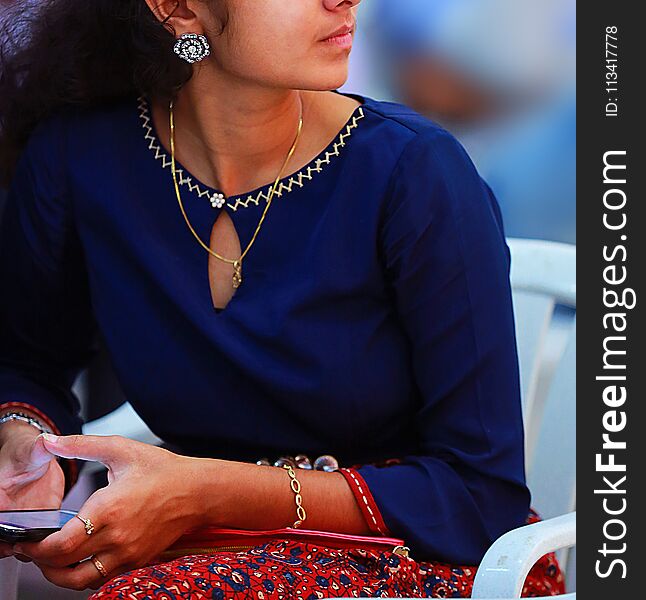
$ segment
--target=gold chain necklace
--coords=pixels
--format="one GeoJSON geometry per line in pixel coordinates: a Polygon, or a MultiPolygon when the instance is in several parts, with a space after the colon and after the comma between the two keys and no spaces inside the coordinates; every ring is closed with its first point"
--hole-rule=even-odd
{"type": "Polygon", "coordinates": [[[271,189],[265,208],[252,238],[244,251],[238,259],[230,259],[219,255],[203,242],[193,228],[187,216],[182,202],[177,178],[175,162],[175,133],[173,106],[174,102],[171,100],[169,106],[170,130],[171,163],[171,167],[175,190],[177,198],[181,211],[190,230],[201,246],[205,249],[212,255],[225,262],[233,265],[234,270],[232,280],[233,287],[238,288],[242,283],[242,261],[254,242],[264,220],[279,182],[283,175],[285,169],[295,150],[300,137],[303,126],[303,108],[302,99],[299,93],[300,107],[300,114],[297,132],[293,143],[287,155],[279,173],[271,189]]]}

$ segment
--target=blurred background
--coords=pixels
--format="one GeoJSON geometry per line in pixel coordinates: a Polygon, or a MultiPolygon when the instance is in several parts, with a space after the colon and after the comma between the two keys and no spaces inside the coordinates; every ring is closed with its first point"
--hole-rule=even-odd
{"type": "Polygon", "coordinates": [[[380,99],[402,102],[445,127],[462,142],[482,175],[492,187],[501,205],[507,236],[534,238],[575,243],[575,0],[365,0],[360,6],[356,42],[351,55],[351,74],[342,91],[354,91],[380,99]]]}
{"type": "MultiPolygon", "coordinates": [[[[365,0],[361,3],[349,79],[340,90],[403,103],[445,127],[462,142],[484,179],[489,183],[501,204],[506,236],[576,243],[575,128],[575,0],[365,0]]],[[[100,356],[78,383],[85,419],[96,419],[125,401],[111,374],[108,358],[100,356]]],[[[22,567],[19,600],[86,598],[90,592],[75,592],[52,587],[33,564],[26,563],[22,567]]],[[[84,473],[63,506],[78,509],[95,488],[106,485],[105,475],[84,473]]],[[[28,3],[0,0],[0,20],[11,18],[11,10],[24,10],[28,3]]],[[[2,212],[3,193],[0,189],[0,216],[2,212]]]]}

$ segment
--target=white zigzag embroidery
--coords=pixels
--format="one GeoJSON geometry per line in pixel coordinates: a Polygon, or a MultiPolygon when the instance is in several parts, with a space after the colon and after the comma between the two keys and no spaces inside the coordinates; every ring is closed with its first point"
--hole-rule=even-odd
{"type": "MultiPolygon", "coordinates": [[[[291,192],[295,186],[303,187],[304,183],[313,179],[313,174],[322,172],[324,165],[330,164],[332,157],[340,155],[339,149],[345,146],[347,138],[351,136],[352,130],[356,128],[359,120],[364,118],[363,107],[359,106],[354,114],[343,130],[339,134],[331,152],[326,150],[324,158],[318,158],[298,172],[280,181],[274,196],[280,197],[285,193],[291,192]]],[[[154,133],[147,102],[143,95],[137,99],[140,117],[149,149],[154,152],[155,159],[160,161],[163,168],[171,168],[171,159],[162,147],[154,133]]],[[[249,195],[246,199],[238,198],[233,205],[227,201],[226,205],[235,211],[240,207],[248,208],[251,203],[259,205],[261,199],[266,203],[269,199],[269,194],[272,186],[268,185],[266,190],[260,190],[255,196],[249,195]]],[[[198,184],[194,182],[190,176],[185,176],[183,169],[179,168],[175,171],[178,176],[178,184],[187,186],[190,191],[196,193],[200,198],[205,196],[211,201],[213,195],[211,191],[204,189],[198,184]]]]}

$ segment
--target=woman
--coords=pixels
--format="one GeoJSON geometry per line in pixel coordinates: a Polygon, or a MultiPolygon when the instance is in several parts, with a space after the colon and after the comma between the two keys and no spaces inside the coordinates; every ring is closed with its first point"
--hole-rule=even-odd
{"type": "MultiPolygon", "coordinates": [[[[532,519],[523,467],[523,437],[506,245],[497,201],[455,138],[404,106],[335,91],[345,80],[359,0],[142,0],[49,2],[32,26],[32,42],[4,66],[2,162],[11,184],[3,231],[0,276],[8,284],[2,296],[2,410],[25,413],[0,425],[1,507],[57,507],[76,477],[75,457],[101,461],[109,466],[109,485],[93,494],[64,529],[41,541],[2,549],[35,562],[49,580],[62,587],[99,589],[93,599],[165,594],[169,597],[260,598],[343,596],[469,596],[476,565],[497,536],[532,519]],[[149,425],[175,452],[114,437],[79,437],[78,403],[69,386],[92,352],[96,331],[104,337],[125,395],[149,425]],[[255,530],[290,527],[404,540],[411,553],[333,547],[278,538],[245,551],[196,554],[164,562],[155,559],[187,530],[206,526],[255,530]],[[260,467],[256,464],[300,454],[328,469],[260,467]],[[65,435],[47,442],[38,428],[65,435]]],[[[563,581],[552,554],[545,556],[528,579],[524,594],[560,592],[563,581]]]]}

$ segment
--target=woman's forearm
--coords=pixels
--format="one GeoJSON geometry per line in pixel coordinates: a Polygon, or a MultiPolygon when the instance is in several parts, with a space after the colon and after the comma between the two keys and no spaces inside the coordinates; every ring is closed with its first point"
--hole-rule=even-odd
{"type": "MultiPolygon", "coordinates": [[[[297,518],[296,512],[295,495],[290,486],[290,478],[287,469],[241,462],[215,459],[193,459],[195,470],[192,478],[197,510],[201,516],[203,525],[257,530],[262,529],[273,529],[291,526],[297,518]]],[[[301,484],[302,504],[307,516],[300,528],[364,535],[372,535],[352,492],[343,475],[337,472],[326,472],[315,470],[295,469],[296,476],[301,484]]]]}

